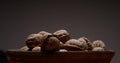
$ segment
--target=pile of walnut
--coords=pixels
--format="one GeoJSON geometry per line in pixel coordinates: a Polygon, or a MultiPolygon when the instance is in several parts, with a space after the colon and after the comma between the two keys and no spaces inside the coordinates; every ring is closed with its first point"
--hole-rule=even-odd
{"type": "Polygon", "coordinates": [[[53,52],[58,51],[62,52],[73,51],[103,51],[105,50],[105,46],[104,42],[100,40],[96,40],[92,42],[85,37],[82,37],[78,39],[71,39],[70,35],[69,34],[66,30],[59,30],[53,33],[49,33],[45,31],[42,31],[36,34],[30,34],[27,38],[25,42],[26,46],[23,47],[19,50],[23,51],[27,51],[42,52],[53,52]]]}

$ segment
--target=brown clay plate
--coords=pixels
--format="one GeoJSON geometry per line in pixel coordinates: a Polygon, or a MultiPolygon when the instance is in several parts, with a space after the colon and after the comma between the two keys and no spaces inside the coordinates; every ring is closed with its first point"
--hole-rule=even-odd
{"type": "Polygon", "coordinates": [[[35,52],[27,51],[29,52],[24,52],[19,50],[13,49],[14,50],[9,50],[8,49],[7,54],[9,58],[11,63],[110,63],[110,62],[112,59],[115,53],[115,52],[111,50],[107,51],[76,51],[62,52],[49,53],[35,52]]]}

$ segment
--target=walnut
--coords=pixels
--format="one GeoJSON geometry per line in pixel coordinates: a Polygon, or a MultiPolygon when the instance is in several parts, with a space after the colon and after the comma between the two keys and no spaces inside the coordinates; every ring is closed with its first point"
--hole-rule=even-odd
{"type": "Polygon", "coordinates": [[[69,33],[65,30],[58,30],[52,34],[57,37],[60,41],[64,43],[70,39],[69,33]]]}
{"type": "Polygon", "coordinates": [[[42,52],[54,52],[59,50],[60,48],[60,43],[59,39],[53,36],[48,36],[45,42],[42,43],[41,48],[42,52]]]}
{"type": "Polygon", "coordinates": [[[80,42],[85,43],[83,45],[85,50],[92,50],[93,49],[91,41],[89,40],[85,37],[82,37],[78,39],[80,42]]]}
{"type": "Polygon", "coordinates": [[[69,51],[82,50],[83,50],[83,43],[75,39],[71,39],[69,40],[64,44],[64,48],[69,51]]]}
{"type": "Polygon", "coordinates": [[[64,45],[61,41],[60,43],[60,48],[63,49],[64,49],[64,45]]]}
{"type": "Polygon", "coordinates": [[[31,34],[27,37],[26,42],[26,44],[29,49],[31,50],[35,47],[37,46],[41,46],[41,44],[43,40],[41,39],[43,39],[42,36],[43,35],[37,34],[31,34]]]}
{"type": "Polygon", "coordinates": [[[81,44],[78,40],[74,39],[71,39],[64,44],[66,44],[79,46],[81,44]]]}
{"type": "Polygon", "coordinates": [[[105,43],[101,40],[97,40],[93,41],[92,45],[94,48],[97,47],[105,48],[105,43]]]}
{"type": "Polygon", "coordinates": [[[20,51],[25,51],[23,52],[29,51],[29,48],[26,46],[24,46],[20,48],[20,51]]]}
{"type": "Polygon", "coordinates": [[[104,51],[104,48],[100,47],[95,47],[95,49],[94,47],[92,51],[104,51]]]}
{"type": "Polygon", "coordinates": [[[51,33],[44,31],[40,31],[38,34],[42,35],[42,38],[45,39],[46,39],[48,35],[53,35],[51,33]]]}
{"type": "Polygon", "coordinates": [[[40,52],[41,51],[41,47],[35,47],[31,50],[34,52],[40,52]]]}
{"type": "Polygon", "coordinates": [[[81,51],[81,48],[75,45],[65,44],[64,45],[64,49],[66,49],[68,51],[81,51]]]}

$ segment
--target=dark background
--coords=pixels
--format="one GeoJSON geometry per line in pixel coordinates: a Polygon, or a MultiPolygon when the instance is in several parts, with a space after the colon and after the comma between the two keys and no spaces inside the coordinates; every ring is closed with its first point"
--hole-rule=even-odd
{"type": "Polygon", "coordinates": [[[32,33],[37,33],[40,31],[44,30],[52,33],[53,32],[60,29],[66,29],[71,35],[71,37],[76,39],[83,36],[87,37],[89,40],[93,41],[98,39],[104,41],[106,45],[108,50],[114,50],[116,53],[112,61],[119,62],[120,62],[120,48],[120,24],[120,2],[114,1],[76,1],[72,0],[74,1],[1,1],[0,4],[0,49],[5,50],[12,49],[16,49],[20,48],[25,45],[25,40],[28,35],[32,33]]]}

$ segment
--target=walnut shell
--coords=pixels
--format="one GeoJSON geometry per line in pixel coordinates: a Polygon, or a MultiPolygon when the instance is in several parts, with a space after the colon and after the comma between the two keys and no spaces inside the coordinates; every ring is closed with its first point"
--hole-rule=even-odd
{"type": "Polygon", "coordinates": [[[31,50],[34,52],[40,52],[41,51],[41,47],[35,47],[31,50]]]}
{"type": "Polygon", "coordinates": [[[95,49],[94,47],[92,51],[104,51],[104,48],[100,47],[95,47],[95,49]]]}
{"type": "Polygon", "coordinates": [[[64,44],[64,48],[69,51],[74,51],[78,50],[80,50],[78,51],[83,50],[83,43],[75,39],[71,39],[69,40],[64,44]]]}
{"type": "Polygon", "coordinates": [[[20,48],[20,51],[24,51],[25,52],[29,50],[30,49],[26,46],[24,46],[20,48]]]}
{"type": "Polygon", "coordinates": [[[85,43],[83,44],[85,48],[83,49],[88,50],[92,50],[93,49],[91,41],[89,40],[85,37],[82,37],[78,39],[79,41],[85,43]]]}
{"type": "Polygon", "coordinates": [[[40,46],[43,40],[42,39],[42,35],[38,34],[30,34],[27,38],[25,42],[26,42],[27,47],[31,50],[35,47],[38,46],[40,46]]]}
{"type": "Polygon", "coordinates": [[[58,51],[60,48],[60,42],[58,38],[51,36],[47,38],[45,42],[42,43],[41,48],[42,52],[51,52],[58,51]]]}
{"type": "Polygon", "coordinates": [[[95,40],[96,41],[93,41],[92,45],[95,49],[95,47],[100,47],[105,48],[105,43],[101,40],[95,40]]]}
{"type": "Polygon", "coordinates": [[[65,47],[63,48],[69,51],[81,51],[81,48],[75,45],[66,44],[65,43],[63,47],[65,47]]]}
{"type": "Polygon", "coordinates": [[[60,41],[64,43],[70,39],[69,33],[65,30],[59,30],[53,33],[53,35],[57,37],[60,41]]]}

